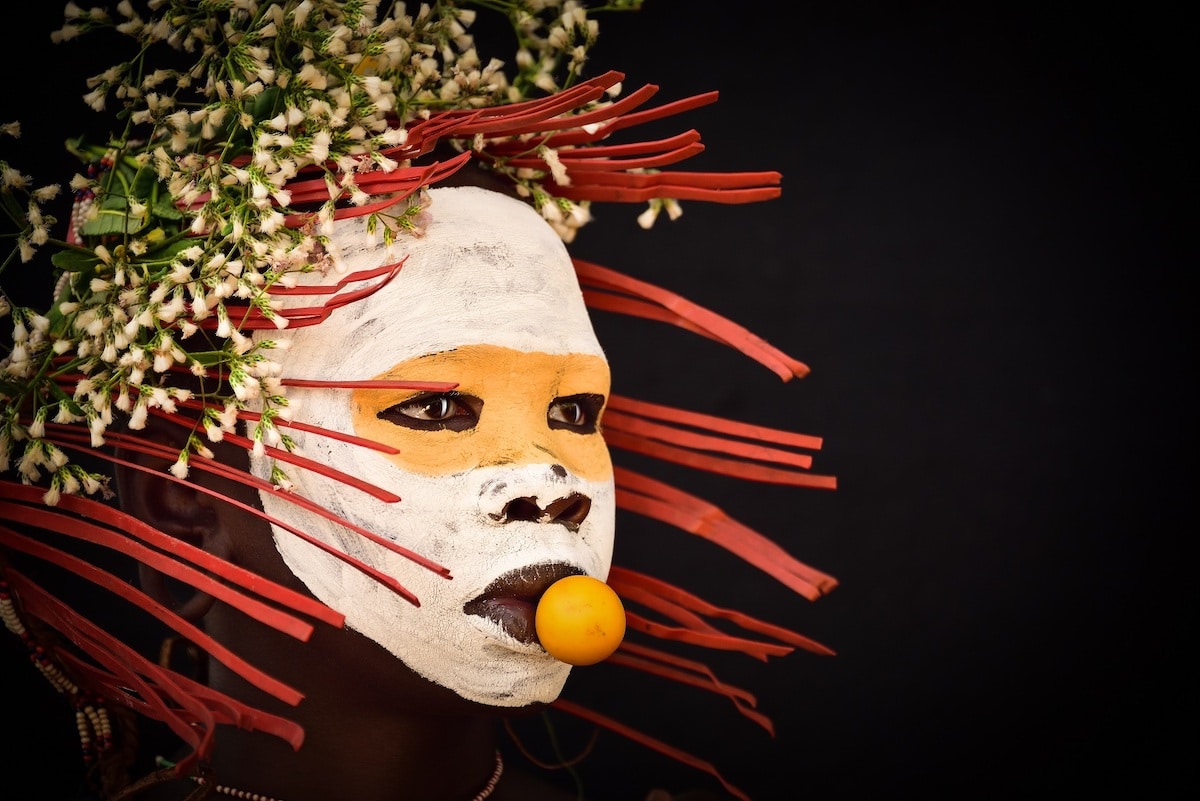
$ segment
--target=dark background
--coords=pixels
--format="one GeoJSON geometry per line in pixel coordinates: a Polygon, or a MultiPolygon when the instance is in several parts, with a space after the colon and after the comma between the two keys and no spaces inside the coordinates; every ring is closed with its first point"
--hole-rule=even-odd
{"type": "MultiPolygon", "coordinates": [[[[592,69],[622,68],[628,89],[656,82],[665,101],[716,88],[722,99],[663,128],[700,128],[710,149],[683,169],[780,169],[784,197],[750,207],[686,204],[683,218],[643,233],[632,221],[641,208],[601,207],[574,247],[575,254],[671,288],[738,321],[811,366],[811,376],[788,383],[701,338],[598,314],[596,322],[614,365],[614,391],[825,437],[813,471],[839,476],[837,492],[742,484],[670,470],[659,473],[699,492],[842,582],[831,595],[811,605],[707,545],[634,519],[622,519],[617,559],[649,567],[721,604],[742,608],[816,638],[838,652],[833,658],[799,652],[770,663],[702,656],[727,679],[755,691],[778,728],[773,739],[721,702],[603,665],[578,671],[568,690],[711,762],[757,801],[878,798],[983,799],[1109,791],[1158,798],[1195,783],[1194,589],[1185,548],[1196,428],[1182,401],[1194,395],[1193,324],[1183,311],[1196,252],[1182,225],[1195,219],[1193,129],[1182,121],[1196,59],[1183,51],[1183,21],[1158,3],[1106,14],[1090,4],[1052,10],[1030,4],[688,3],[649,0],[638,15],[604,17],[592,69]]],[[[594,797],[639,801],[650,787],[717,787],[710,778],[604,734],[581,771],[594,797]]],[[[55,64],[75,76],[99,70],[70,56],[44,57],[6,79],[5,97],[24,104],[27,138],[57,146],[63,112],[83,90],[37,71],[55,64]]],[[[44,763],[72,770],[71,723],[52,705],[29,724],[9,724],[25,747],[6,752],[5,778],[44,763]]],[[[57,23],[57,11],[36,10],[45,25],[22,27],[21,46],[57,53],[38,38],[57,23]]],[[[16,692],[41,700],[40,685],[26,681],[16,692]]]]}

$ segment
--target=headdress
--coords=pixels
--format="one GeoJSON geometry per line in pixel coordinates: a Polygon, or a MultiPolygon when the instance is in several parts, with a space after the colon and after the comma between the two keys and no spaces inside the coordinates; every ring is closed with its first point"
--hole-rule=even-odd
{"type": "MultiPolygon", "coordinates": [[[[72,181],[72,213],[62,225],[44,210],[57,193],[3,162],[3,205],[19,234],[5,271],[46,269],[40,260],[51,249],[55,283],[50,307],[40,310],[0,300],[13,325],[0,377],[0,553],[21,557],[0,560],[0,609],[9,628],[36,647],[38,666],[72,699],[93,749],[107,748],[103,704],[121,704],[165,723],[195,750],[176,770],[187,771],[206,755],[217,726],[233,721],[299,743],[298,727],[213,692],[144,657],[34,581],[19,565],[27,558],[49,562],[150,612],[202,650],[221,646],[72,547],[80,542],[116,552],[211,594],[302,640],[318,625],[341,625],[340,612],[265,581],[125,514],[108,502],[108,445],[157,452],[172,459],[172,481],[189,482],[195,471],[230,472],[212,458],[207,443],[221,439],[276,458],[271,485],[286,492],[295,464],[289,432],[311,425],[289,407],[287,377],[279,377],[272,355],[292,329],[315,325],[390,279],[396,265],[345,273],[329,238],[335,221],[357,220],[366,235],[397,243],[420,235],[428,213],[425,190],[465,169],[482,168],[532,205],[568,244],[587,222],[592,203],[646,203],[641,225],[680,214],[680,202],[755,203],[779,196],[777,172],[721,173],[673,169],[703,148],[695,130],[654,141],[623,141],[623,131],[715,102],[715,92],[655,106],[655,85],[624,93],[618,72],[580,78],[598,27],[580,2],[478,3],[504,10],[519,44],[513,64],[485,60],[474,48],[472,3],[440,2],[381,14],[377,3],[150,0],[145,16],[123,1],[115,18],[69,4],[59,40],[94,31],[129,35],[141,46],[135,56],[89,79],[86,103],[99,112],[115,105],[126,128],[105,141],[71,140],[86,169],[72,181]],[[171,452],[135,435],[150,415],[186,426],[187,447],[171,452]],[[327,276],[319,294],[295,279],[316,269],[327,276]],[[33,629],[61,634],[48,650],[33,629]],[[311,303],[279,302],[302,291],[311,303]]],[[[739,479],[830,489],[835,479],[807,472],[821,439],[613,395],[603,418],[604,439],[615,452],[618,508],[708,539],[811,601],[832,590],[836,582],[706,500],[621,464],[622,451],[739,479]]],[[[741,652],[763,660],[800,648],[823,654],[830,650],[798,633],[704,601],[698,592],[614,564],[608,582],[625,601],[630,635],[608,662],[725,695],[742,715],[770,730],[748,691],[722,683],[703,665],[663,646],[671,643],[741,652]]],[[[737,350],[787,381],[808,368],[740,325],[649,281],[575,259],[588,307],[675,325],[737,350]]],[[[709,763],[570,701],[569,692],[554,705],[713,774],[740,796],[709,763]]],[[[294,692],[229,653],[220,658],[266,692],[295,703],[294,692]]],[[[370,479],[338,476],[370,492],[370,479]]]]}

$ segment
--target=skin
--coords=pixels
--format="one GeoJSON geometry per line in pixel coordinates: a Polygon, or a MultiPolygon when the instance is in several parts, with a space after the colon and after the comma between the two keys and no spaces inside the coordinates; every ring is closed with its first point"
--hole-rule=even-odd
{"type": "MultiPolygon", "coordinates": [[[[274,538],[284,561],[314,595],[346,615],[347,625],[375,641],[423,677],[478,703],[517,708],[557,698],[571,668],[549,656],[531,636],[533,603],[552,579],[575,572],[606,579],[611,562],[615,506],[612,467],[598,424],[609,389],[609,372],[588,318],[569,257],[555,234],[527,204],[473,187],[433,190],[430,225],[422,238],[402,240],[389,255],[383,245],[350,240],[346,248],[348,272],[408,257],[397,277],[365,301],[359,301],[317,326],[296,332],[284,363],[284,376],[320,376],[328,380],[419,380],[457,383],[453,396],[387,389],[292,391],[307,422],[397,447],[394,456],[324,437],[296,435],[303,454],[396,493],[401,502],[380,501],[314,472],[287,468],[297,492],[360,526],[450,568],[449,581],[335,523],[298,508],[283,493],[263,493],[265,510],[395,578],[421,601],[419,608],[353,567],[280,528],[274,538]]],[[[259,476],[269,476],[270,459],[253,463],[259,476]]]]}

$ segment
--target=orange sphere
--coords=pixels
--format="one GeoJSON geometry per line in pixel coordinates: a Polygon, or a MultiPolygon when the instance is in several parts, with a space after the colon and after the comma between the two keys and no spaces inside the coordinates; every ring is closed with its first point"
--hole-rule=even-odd
{"type": "Polygon", "coordinates": [[[540,643],[550,655],[563,662],[577,666],[594,664],[605,659],[613,653],[622,641],[626,626],[625,612],[621,601],[614,591],[602,581],[584,575],[574,575],[558,580],[547,589],[538,603],[535,614],[535,629],[540,643]]]}

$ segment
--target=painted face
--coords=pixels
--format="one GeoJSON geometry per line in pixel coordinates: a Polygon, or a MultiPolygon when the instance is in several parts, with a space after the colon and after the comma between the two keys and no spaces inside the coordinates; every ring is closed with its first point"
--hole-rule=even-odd
{"type": "MultiPolygon", "coordinates": [[[[597,423],[610,389],[608,367],[591,327],[568,255],[554,232],[526,203],[477,188],[433,189],[426,236],[400,239],[391,252],[356,237],[336,236],[351,271],[408,258],[396,279],[373,296],[345,307],[320,325],[296,331],[284,363],[284,377],[335,380],[396,379],[454,382],[453,393],[377,389],[288,391],[306,422],[393,445],[400,451],[392,456],[318,435],[295,436],[303,455],[386,488],[403,500],[388,504],[313,472],[286,466],[298,492],[353,522],[451,569],[449,581],[345,528],[308,513],[274,494],[262,493],[265,510],[394,577],[420,598],[420,608],[330,554],[279,528],[275,542],[287,565],[318,598],[346,615],[347,625],[382,645],[422,676],[470,700],[500,706],[520,706],[556,699],[571,668],[547,655],[532,636],[532,609],[537,596],[551,582],[570,572],[606,579],[611,562],[615,506],[612,466],[597,423]]],[[[254,459],[255,474],[269,476],[270,459],[254,459]]]]}

